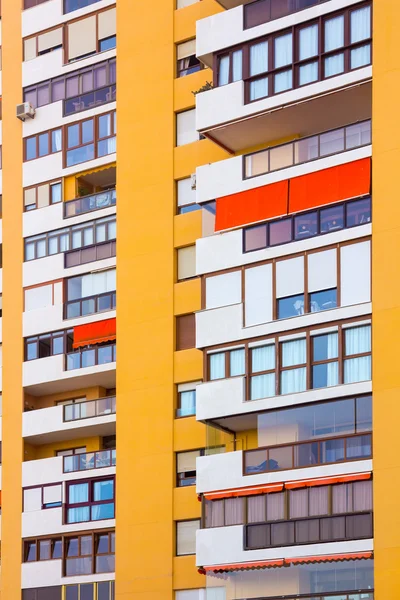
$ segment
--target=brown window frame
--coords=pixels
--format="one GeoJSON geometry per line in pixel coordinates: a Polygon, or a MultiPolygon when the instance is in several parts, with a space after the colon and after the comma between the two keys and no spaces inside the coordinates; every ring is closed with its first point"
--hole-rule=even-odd
{"type": "Polygon", "coordinates": [[[115,475],[100,477],[75,480],[70,480],[66,482],[64,510],[64,515],[63,524],[73,524],[78,526],[78,523],[87,522],[95,523],[99,520],[91,519],[84,521],[73,521],[69,522],[68,517],[68,511],[71,509],[89,507],[89,513],[91,517],[92,507],[101,506],[108,504],[114,504],[114,516],[106,519],[115,519],[115,513],[116,490],[115,481],[115,475]],[[113,481],[113,499],[94,501],[94,485],[103,481],[113,481]],[[88,502],[72,503],[69,502],[69,490],[72,485],[88,484],[88,502]]]}
{"type": "Polygon", "coordinates": [[[23,563],[30,562],[45,562],[43,561],[62,559],[62,536],[60,535],[58,536],[50,537],[46,537],[30,538],[23,541],[23,563]],[[50,551],[50,558],[40,558],[40,544],[44,542],[49,542],[51,550],[50,551]],[[29,545],[35,545],[35,558],[32,560],[27,560],[29,552],[29,545]],[[61,556],[54,556],[55,544],[60,542],[61,548],[61,556]]]}
{"type": "Polygon", "coordinates": [[[63,127],[62,126],[46,131],[41,132],[35,135],[24,138],[24,146],[23,161],[26,162],[43,158],[50,155],[55,154],[62,151],[63,147],[63,127]],[[45,154],[39,155],[39,138],[47,135],[48,139],[47,143],[49,152],[45,154]],[[53,143],[52,138],[55,132],[61,132],[61,149],[53,149],[53,143]],[[28,151],[27,153],[28,141],[35,140],[35,145],[36,149],[35,156],[31,158],[28,158],[28,151]]]}
{"type": "Polygon", "coordinates": [[[117,131],[116,122],[116,110],[112,110],[101,114],[68,124],[63,126],[64,132],[63,139],[66,141],[63,144],[63,164],[64,168],[68,168],[106,156],[114,153],[100,154],[99,151],[99,145],[102,141],[109,140],[116,138],[117,131]],[[93,157],[76,162],[68,163],[68,154],[73,151],[81,148],[85,148],[93,145],[93,157]],[[82,143],[82,131],[83,123],[92,122],[93,128],[93,136],[91,142],[82,143]],[[105,117],[110,117],[111,133],[106,136],[100,136],[100,130],[99,121],[105,117]],[[68,132],[69,128],[78,126],[78,133],[79,139],[78,144],[69,147],[68,142],[68,132]]]}
{"type": "Polygon", "coordinates": [[[323,3],[328,1],[326,0],[314,0],[312,4],[311,3],[304,7],[300,7],[298,4],[298,0],[295,6],[295,8],[286,10],[277,16],[272,16],[271,12],[271,4],[280,3],[280,0],[254,0],[256,1],[244,5],[243,9],[243,29],[246,30],[264,23],[270,22],[275,20],[306,9],[323,3]],[[258,22],[251,25],[248,24],[248,16],[247,12],[251,11],[255,5],[262,7],[260,11],[264,15],[268,9],[269,15],[265,17],[261,17],[258,22]],[[252,8],[247,9],[248,5],[252,8]],[[267,7],[267,10],[264,8],[267,7]]]}
{"type": "Polygon", "coordinates": [[[110,364],[116,361],[116,342],[113,343],[108,343],[97,345],[90,345],[65,354],[65,371],[69,371],[87,367],[83,362],[84,356],[92,352],[94,359],[91,365],[110,364]],[[111,361],[100,360],[101,350],[111,348],[111,361]],[[78,356],[78,361],[74,360],[78,356]]]}
{"type": "Polygon", "coordinates": [[[105,571],[97,570],[96,566],[98,557],[113,556],[115,561],[115,529],[110,530],[106,530],[70,535],[66,535],[62,537],[63,547],[63,558],[62,571],[64,577],[74,577],[82,575],[82,576],[100,573],[111,573],[115,572],[115,564],[113,570],[105,571]],[[68,573],[68,569],[67,566],[68,562],[80,558],[91,558],[91,570],[86,573],[68,573]],[[99,540],[102,536],[107,536],[107,541],[108,551],[99,553],[97,551],[99,540]],[[74,556],[68,556],[68,545],[72,540],[76,540],[78,544],[78,553],[74,556]],[[82,543],[84,538],[91,538],[91,553],[82,553],[82,543]]]}
{"type": "Polygon", "coordinates": [[[59,178],[38,184],[30,186],[24,188],[24,192],[30,190],[35,190],[35,202],[29,205],[25,205],[25,197],[23,204],[24,208],[24,212],[29,212],[57,204],[61,204],[63,201],[63,185],[62,178],[59,178]],[[39,208],[37,204],[38,200],[38,188],[39,188],[45,185],[49,185],[49,204],[39,208]],[[51,188],[56,185],[61,185],[61,200],[58,202],[51,202],[51,188]]]}
{"type": "Polygon", "coordinates": [[[115,600],[115,580],[108,581],[102,581],[91,583],[79,583],[63,585],[62,588],[64,594],[63,598],[66,597],[67,589],[70,588],[74,588],[80,596],[80,590],[81,586],[84,586],[86,590],[88,586],[92,586],[93,598],[98,598],[98,593],[99,587],[108,584],[109,589],[108,594],[108,600],[115,600]]]}
{"type": "Polygon", "coordinates": [[[30,362],[33,360],[38,360],[42,358],[47,358],[53,356],[65,354],[68,352],[68,348],[72,347],[73,339],[73,328],[56,331],[28,337],[24,338],[24,362],[30,362]],[[40,344],[41,340],[50,340],[50,353],[45,356],[40,357],[40,344]],[[54,353],[54,345],[52,341],[62,339],[63,351],[54,353]],[[28,359],[28,346],[32,345],[36,344],[36,357],[34,358],[28,359]]]}
{"type": "MultiPolygon", "coordinates": [[[[242,45],[242,77],[245,85],[244,104],[255,102],[263,98],[267,98],[334,77],[363,68],[372,64],[372,2],[360,2],[360,3],[339,11],[325,14],[315,19],[303,22],[286,29],[275,32],[269,35],[254,39],[242,45]],[[371,6],[371,37],[352,44],[350,20],[352,11],[371,6]],[[344,15],[344,45],[329,52],[324,50],[324,27],[325,21],[344,15]],[[318,24],[318,52],[315,56],[300,60],[299,55],[299,33],[301,29],[318,24]],[[268,41],[268,67],[266,71],[252,76],[250,72],[250,47],[268,41]],[[275,49],[275,40],[287,34],[292,34],[292,59],[289,64],[279,67],[274,67],[275,49]],[[371,50],[371,59],[369,64],[351,69],[350,58],[351,51],[369,43],[371,50]],[[344,54],[344,72],[325,77],[324,69],[325,59],[338,54],[344,54]],[[318,62],[318,75],[317,80],[300,85],[299,78],[300,66],[318,62]],[[268,78],[268,95],[252,99],[250,97],[250,83],[268,78]],[[292,74],[292,87],[276,92],[274,86],[275,76],[291,69],[292,74]]],[[[232,51],[230,49],[216,53],[214,61],[214,87],[218,87],[219,65],[219,58],[232,51]]],[[[240,46],[235,48],[240,50],[240,46]]]]}
{"type": "MultiPolygon", "coordinates": [[[[25,512],[24,505],[24,494],[25,490],[41,489],[41,510],[48,510],[52,508],[61,507],[62,505],[62,501],[59,502],[57,506],[50,506],[44,503],[44,488],[50,487],[61,486],[61,495],[62,493],[62,482],[55,482],[53,483],[24,487],[22,491],[22,511],[25,512]]],[[[53,504],[55,503],[50,503],[53,504]]]]}

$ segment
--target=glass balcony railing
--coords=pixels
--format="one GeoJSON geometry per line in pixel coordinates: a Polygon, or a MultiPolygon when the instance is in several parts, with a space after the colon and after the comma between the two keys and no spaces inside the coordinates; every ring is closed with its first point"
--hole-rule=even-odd
{"type": "Polygon", "coordinates": [[[116,413],[116,397],[114,396],[81,402],[77,402],[73,404],[64,405],[63,410],[63,421],[67,422],[90,418],[109,415],[116,413]]]}
{"type": "Polygon", "coordinates": [[[327,0],[257,0],[254,2],[244,5],[244,29],[251,28],[308,8],[317,5],[327,2],[327,0]]]}
{"type": "Polygon", "coordinates": [[[116,84],[113,84],[64,100],[64,116],[68,116],[92,108],[112,102],[116,100],[116,84]]]}
{"type": "Polygon", "coordinates": [[[253,153],[244,156],[244,179],[255,177],[282,169],[309,162],[348,151],[371,144],[371,120],[364,121],[296,140],[253,153]]]}
{"type": "Polygon", "coordinates": [[[116,449],[112,449],[110,450],[103,450],[81,454],[77,454],[63,457],[63,472],[67,473],[116,466],[116,449]]]}
{"type": "Polygon", "coordinates": [[[264,473],[272,471],[293,469],[328,464],[367,459],[372,457],[372,437],[370,433],[341,437],[327,438],[305,442],[244,451],[243,475],[264,473]]]}
{"type": "Polygon", "coordinates": [[[66,371],[72,370],[106,364],[112,363],[116,361],[116,343],[109,345],[90,347],[67,354],[66,355],[66,371]]]}
{"type": "Polygon", "coordinates": [[[107,208],[116,205],[116,190],[114,189],[78,198],[64,203],[64,218],[67,218],[90,212],[101,209],[107,208]]]}
{"type": "Polygon", "coordinates": [[[244,548],[246,550],[296,545],[333,542],[373,538],[373,519],[371,511],[356,513],[322,517],[318,517],[279,521],[268,523],[246,525],[245,529],[244,548]]]}

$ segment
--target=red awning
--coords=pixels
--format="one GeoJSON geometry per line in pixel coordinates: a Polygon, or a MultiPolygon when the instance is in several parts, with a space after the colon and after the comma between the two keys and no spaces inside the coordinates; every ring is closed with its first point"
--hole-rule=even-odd
{"type": "Polygon", "coordinates": [[[285,489],[295,489],[305,487],[309,487],[325,485],[330,485],[339,483],[343,483],[355,481],[367,480],[371,478],[371,472],[363,473],[343,476],[339,476],[323,478],[289,482],[285,483],[285,489]]]}
{"type": "Polygon", "coordinates": [[[373,554],[372,552],[360,552],[362,553],[340,554],[328,555],[316,556],[312,556],[297,558],[285,559],[285,564],[297,564],[334,562],[341,561],[350,561],[355,560],[368,559],[372,558],[373,554]]]}
{"type": "Polygon", "coordinates": [[[219,572],[252,570],[259,569],[269,568],[280,567],[284,566],[284,559],[277,559],[279,560],[261,561],[252,562],[244,563],[237,563],[218,566],[204,566],[203,569],[205,573],[212,571],[213,572],[219,572]]]}
{"type": "Polygon", "coordinates": [[[103,343],[108,341],[112,341],[116,339],[116,318],[108,319],[74,327],[74,337],[73,348],[75,349],[84,346],[103,343]]]}
{"type": "Polygon", "coordinates": [[[208,500],[214,500],[235,497],[249,496],[254,495],[263,494],[282,491],[284,484],[279,482],[278,484],[274,484],[255,486],[244,488],[239,488],[228,490],[224,490],[216,492],[204,493],[204,497],[208,500]]]}

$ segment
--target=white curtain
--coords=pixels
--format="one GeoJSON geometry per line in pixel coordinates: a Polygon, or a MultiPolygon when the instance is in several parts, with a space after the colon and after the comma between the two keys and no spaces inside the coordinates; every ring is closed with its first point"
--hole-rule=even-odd
{"type": "Polygon", "coordinates": [[[288,65],[292,63],[292,34],[290,33],[279,37],[275,39],[275,48],[274,67],[279,68],[288,65]]]}
{"type": "Polygon", "coordinates": [[[345,360],[344,367],[344,383],[350,383],[371,380],[371,356],[366,356],[357,358],[345,360]]]}
{"type": "Polygon", "coordinates": [[[300,364],[304,364],[306,361],[306,340],[302,338],[303,339],[294,340],[282,343],[282,366],[285,367],[292,366],[300,364]]]}
{"type": "Polygon", "coordinates": [[[251,393],[250,391],[251,400],[255,400],[275,396],[275,373],[265,374],[266,375],[255,376],[251,378],[251,393]]]}
{"type": "Polygon", "coordinates": [[[266,496],[264,495],[259,496],[249,497],[247,500],[247,519],[248,523],[258,523],[266,521],[266,496]]]}
{"type": "Polygon", "coordinates": [[[75,484],[70,486],[68,491],[69,493],[69,504],[75,504],[84,502],[88,502],[88,483],[83,483],[81,484],[75,484]]]}
{"type": "Polygon", "coordinates": [[[267,494],[267,521],[277,520],[281,520],[285,518],[285,492],[280,492],[278,493],[271,493],[267,494]]]}
{"type": "Polygon", "coordinates": [[[289,500],[289,504],[290,518],[300,518],[308,516],[308,489],[307,488],[303,489],[294,490],[290,491],[289,500]]]}
{"type": "Polygon", "coordinates": [[[230,375],[233,376],[243,375],[245,372],[245,349],[239,349],[230,352],[230,375]]]}
{"type": "Polygon", "coordinates": [[[329,57],[325,59],[325,77],[328,77],[343,73],[344,69],[344,55],[342,53],[329,57]]]}
{"type": "Polygon", "coordinates": [[[53,152],[57,152],[62,150],[62,133],[61,129],[59,129],[52,132],[52,143],[53,149],[52,147],[53,152]]]}
{"type": "Polygon", "coordinates": [[[215,354],[210,354],[210,380],[225,378],[225,353],[219,353],[215,354]]]}
{"type": "Polygon", "coordinates": [[[299,369],[294,369],[282,371],[281,376],[281,394],[285,394],[301,392],[306,390],[306,368],[301,368],[299,369]]]}
{"type": "Polygon", "coordinates": [[[271,343],[270,345],[258,347],[252,349],[252,372],[255,373],[270,370],[275,368],[275,345],[271,343]]]}
{"type": "Polygon", "coordinates": [[[244,524],[244,498],[228,498],[224,500],[225,504],[225,525],[227,526],[231,525],[244,524]]]}
{"type": "Polygon", "coordinates": [[[268,43],[269,42],[265,41],[260,43],[252,45],[250,48],[250,76],[253,76],[262,73],[266,72],[268,69],[268,43]]]}
{"type": "Polygon", "coordinates": [[[371,351],[371,325],[366,325],[357,327],[345,329],[345,354],[346,356],[363,353],[371,351]]]}
{"type": "Polygon", "coordinates": [[[338,334],[336,333],[332,333],[327,335],[327,358],[329,359],[338,357],[338,334]]]}
{"type": "Polygon", "coordinates": [[[370,6],[367,6],[351,12],[351,43],[356,43],[365,39],[368,39],[371,35],[371,10],[370,6]]]}
{"type": "Polygon", "coordinates": [[[242,50],[237,50],[232,53],[232,79],[234,82],[242,79],[242,50]]]}
{"type": "Polygon", "coordinates": [[[308,84],[314,82],[318,80],[318,62],[313,62],[308,64],[301,66],[299,70],[299,82],[300,86],[308,84]]]}
{"type": "Polygon", "coordinates": [[[332,513],[337,514],[349,512],[352,512],[353,508],[353,490],[352,483],[343,484],[337,485],[332,486],[332,513]]]}
{"type": "Polygon", "coordinates": [[[361,481],[359,482],[354,482],[353,485],[354,511],[365,511],[372,510],[373,505],[372,488],[372,481],[361,481]]]}
{"type": "Polygon", "coordinates": [[[371,47],[369,43],[351,51],[351,69],[355,69],[364,66],[369,65],[371,61],[371,47]]]}
{"type": "Polygon", "coordinates": [[[301,29],[299,35],[299,59],[302,60],[318,55],[318,25],[314,23],[314,25],[301,29]]]}
{"type": "Polygon", "coordinates": [[[250,82],[250,100],[256,100],[260,98],[268,97],[268,78],[263,78],[256,81],[250,82]]]}
{"type": "Polygon", "coordinates": [[[220,58],[219,62],[218,85],[220,86],[228,84],[229,80],[229,68],[230,60],[229,55],[220,58]]]}
{"type": "Polygon", "coordinates": [[[291,89],[293,86],[293,78],[292,69],[285,71],[275,75],[274,83],[275,89],[275,93],[279,93],[291,89]]]}
{"type": "Polygon", "coordinates": [[[311,487],[309,490],[309,516],[313,516],[324,515],[328,514],[329,495],[328,493],[329,491],[328,486],[319,486],[317,487],[311,487]]]}
{"type": "Polygon", "coordinates": [[[327,20],[325,23],[325,47],[324,49],[326,53],[335,49],[343,47],[344,43],[344,16],[340,16],[327,20]]]}

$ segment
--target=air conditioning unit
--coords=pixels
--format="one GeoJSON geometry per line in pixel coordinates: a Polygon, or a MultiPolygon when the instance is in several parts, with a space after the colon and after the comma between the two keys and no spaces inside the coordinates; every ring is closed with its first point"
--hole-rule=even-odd
{"type": "Polygon", "coordinates": [[[193,173],[191,176],[191,190],[196,190],[196,173],[193,173]]]}
{"type": "Polygon", "coordinates": [[[16,110],[16,117],[22,121],[24,121],[28,118],[29,118],[33,119],[35,115],[35,109],[31,104],[30,102],[25,102],[17,105],[16,110]]]}

